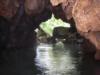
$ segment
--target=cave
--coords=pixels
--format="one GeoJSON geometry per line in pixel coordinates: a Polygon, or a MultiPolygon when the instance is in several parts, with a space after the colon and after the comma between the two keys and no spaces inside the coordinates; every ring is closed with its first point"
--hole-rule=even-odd
{"type": "MultiPolygon", "coordinates": [[[[100,10],[100,4],[99,6],[100,1],[98,0],[90,0],[92,1],[86,0],[83,1],[79,0],[31,0],[1,0],[0,5],[0,75],[26,75],[56,75],[67,75],[65,74],[72,75],[100,75],[99,71],[100,67],[98,67],[100,58],[100,39],[99,41],[100,35],[100,26],[99,28],[100,22],[99,23],[100,14],[99,16],[100,10]],[[55,48],[54,50],[55,50],[54,54],[51,53],[53,51],[50,51],[52,57],[53,57],[59,62],[53,62],[58,64],[58,65],[68,63],[69,66],[72,66],[67,68],[69,68],[70,69],[65,69],[68,66],[62,66],[65,67],[63,68],[69,72],[63,73],[63,70],[61,66],[55,68],[60,68],[56,71],[54,73],[50,65],[48,67],[48,64],[51,64],[51,60],[46,59],[46,61],[47,62],[41,62],[45,60],[38,60],[38,57],[40,57],[40,59],[45,59],[41,56],[37,56],[37,50],[36,52],[37,47],[36,38],[37,32],[36,34],[35,29],[39,27],[41,23],[46,21],[52,17],[52,13],[56,19],[60,19],[65,22],[69,23],[71,25],[70,32],[73,33],[77,33],[76,37],[77,36],[78,36],[84,39],[84,42],[82,42],[82,54],[80,51],[80,45],[78,44],[78,48],[75,48],[77,45],[72,45],[73,47],[72,49],[69,45],[65,46],[60,42],[60,48],[58,45],[57,50],[60,52],[57,52],[55,48]],[[47,64],[47,65],[46,69],[50,69],[49,71],[45,70],[45,66],[39,69],[38,68],[34,63],[38,62],[37,61],[44,63],[41,65],[43,65],[47,64]],[[65,56],[66,55],[66,51],[65,50],[67,46],[69,50],[66,57],[62,54],[65,52],[65,56]],[[66,61],[63,63],[62,62],[67,59],[70,60],[68,61],[70,62],[66,61]],[[40,73],[42,69],[45,73],[40,73]],[[66,58],[69,57],[73,57],[71,61],[70,58],[66,58]],[[60,74],[58,70],[62,70],[60,74]],[[60,51],[59,49],[61,49],[65,51],[60,51]],[[72,62],[74,61],[74,60],[78,62],[72,62]],[[79,56],[82,55],[82,58],[79,56]],[[72,65],[74,64],[72,63],[76,64],[77,65],[72,65]],[[59,58],[59,54],[61,55],[59,58]],[[36,57],[36,61],[34,61],[35,59],[36,57]],[[90,68],[87,70],[85,69],[90,68]],[[75,51],[72,50],[76,49],[75,50],[75,51]],[[93,70],[93,72],[90,71],[93,70]],[[64,49],[61,48],[63,47],[64,49]]],[[[50,48],[51,50],[51,45],[46,45],[46,49],[50,48]]],[[[48,52],[44,51],[45,55],[47,52],[47,57],[49,58],[50,56],[48,52]]],[[[43,48],[40,44],[39,48],[43,48]]],[[[52,61],[55,61],[53,58],[52,61]]]]}

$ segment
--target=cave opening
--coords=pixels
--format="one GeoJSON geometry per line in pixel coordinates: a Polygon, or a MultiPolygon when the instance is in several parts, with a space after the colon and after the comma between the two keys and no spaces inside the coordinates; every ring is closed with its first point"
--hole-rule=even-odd
{"type": "MultiPolygon", "coordinates": [[[[73,74],[77,72],[78,73],[76,69],[75,65],[72,64],[74,58],[71,54],[70,56],[70,51],[72,51],[74,47],[75,48],[75,52],[79,52],[77,51],[79,47],[80,46],[76,46],[78,47],[71,45],[71,47],[67,45],[66,47],[65,44],[65,40],[61,40],[62,38],[57,41],[55,37],[59,38],[61,36],[62,36],[63,32],[59,32],[60,30],[64,31],[64,34],[68,37],[65,37],[63,39],[70,37],[67,39],[72,38],[71,39],[75,38],[74,35],[74,33],[75,33],[76,36],[76,32],[69,32],[71,31],[70,28],[70,24],[68,23],[64,23],[63,24],[61,19],[56,19],[60,21],[61,22],[58,22],[53,17],[53,22],[45,23],[52,26],[50,27],[53,27],[53,25],[56,25],[60,26],[60,29],[55,33],[59,33],[61,34],[60,35],[53,33],[54,34],[49,33],[49,37],[46,32],[45,34],[44,31],[42,36],[41,37],[44,39],[39,39],[40,41],[42,40],[42,43],[45,42],[44,44],[38,44],[36,43],[38,38],[41,36],[37,37],[35,36],[39,34],[37,33],[33,30],[40,27],[38,26],[42,27],[39,23],[44,24],[45,20],[49,19],[46,17],[41,17],[45,15],[42,14],[43,15],[38,15],[37,17],[33,18],[26,15],[25,15],[22,17],[20,22],[19,22],[17,27],[12,26],[12,22],[11,24],[9,20],[8,20],[3,17],[0,17],[0,28],[1,32],[0,39],[1,42],[0,43],[1,48],[0,51],[1,51],[0,58],[0,71],[1,75],[4,74],[6,75],[7,73],[13,75],[11,74],[16,74],[20,73],[23,75],[27,73],[31,75],[36,74],[34,75],[38,74],[43,75],[48,74],[53,75],[60,74],[58,75],[66,74],[72,71],[72,70],[69,69],[74,69],[73,74]],[[14,27],[13,31],[11,32],[9,32],[9,29],[13,28],[14,27]],[[66,28],[66,24],[68,28],[63,29],[64,27],[65,26],[66,28]],[[41,23],[42,19],[44,22],[41,23]],[[67,35],[66,34],[66,30],[68,33],[67,35]],[[53,35],[55,36],[53,37],[52,37],[53,35]],[[44,38],[45,36],[47,38],[44,38]],[[1,39],[5,38],[4,39],[4,40],[1,39]],[[55,45],[55,46],[53,45],[54,43],[55,45]],[[69,66],[68,67],[68,68],[65,67],[69,66]],[[61,27],[62,25],[63,27],[61,27]],[[9,28],[10,27],[12,28],[9,28]],[[44,34],[44,37],[43,36],[44,34]],[[73,36],[70,36],[71,35],[73,36]],[[45,60],[42,60],[43,59],[45,60]],[[62,62],[63,61],[65,62],[62,62]],[[64,64],[66,65],[63,65],[64,64]],[[62,66],[59,66],[60,65],[62,66]],[[30,68],[27,68],[28,67],[30,68]],[[58,68],[60,69],[57,69],[58,68]]],[[[75,54],[78,54],[73,56],[77,57],[77,55],[81,55],[77,53],[75,54]]],[[[43,28],[46,27],[45,25],[43,28]]],[[[50,29],[45,28],[48,30],[50,29]]],[[[66,41],[67,43],[68,40],[66,40],[66,41]]],[[[44,13],[45,14],[46,16],[46,13],[44,13]]],[[[41,32],[44,30],[40,31],[41,32]]],[[[68,42],[69,43],[70,41],[68,42]]]]}
{"type": "Polygon", "coordinates": [[[41,43],[43,42],[48,43],[53,42],[54,39],[56,42],[56,39],[65,39],[70,35],[68,35],[70,32],[70,28],[71,28],[70,24],[65,22],[60,19],[56,19],[52,13],[52,17],[46,21],[45,21],[41,23],[40,23],[39,27],[35,29],[36,35],[37,33],[36,38],[37,36],[37,41],[41,43]]]}
{"type": "Polygon", "coordinates": [[[100,19],[99,12],[100,14],[99,6],[100,8],[99,0],[0,0],[0,75],[100,75],[100,61],[98,62],[93,59],[100,60],[100,39],[99,41],[100,33],[100,23],[99,19],[100,19]],[[60,22],[54,25],[61,25],[60,27],[56,27],[52,28],[55,20],[56,19],[53,19],[54,21],[49,23],[46,24],[48,25],[44,25],[46,21],[50,20],[52,17],[52,12],[57,20],[61,19],[60,22]],[[61,20],[69,24],[70,24],[71,27],[66,29],[66,28],[62,26],[61,20]],[[50,30],[49,26],[52,26],[50,30]]]}
{"type": "MultiPolygon", "coordinates": [[[[7,73],[11,74],[11,75],[16,73],[20,73],[23,75],[26,73],[30,73],[30,75],[35,74],[39,74],[43,75],[47,74],[53,75],[58,74],[63,75],[61,74],[66,74],[72,71],[69,69],[74,69],[73,74],[76,72],[76,67],[73,66],[76,66],[72,64],[73,60],[70,60],[74,57],[71,55],[69,50],[73,50],[73,48],[75,48],[76,51],[75,52],[77,51],[79,46],[76,47],[76,48],[71,45],[71,47],[67,45],[66,47],[64,43],[66,42],[77,41],[75,35],[76,37],[76,32],[72,31],[71,27],[70,29],[70,24],[68,23],[65,24],[65,23],[61,23],[64,22],[60,19],[55,19],[53,14],[51,18],[52,22],[46,23],[48,26],[52,25],[51,28],[54,27],[53,29],[57,27],[59,27],[58,28],[57,32],[56,29],[54,34],[53,32],[53,30],[48,33],[47,31],[47,33],[42,30],[42,26],[48,18],[48,14],[43,12],[41,16],[41,14],[33,18],[29,16],[25,15],[23,16],[19,22],[17,21],[16,21],[18,25],[17,27],[15,23],[15,27],[13,24],[15,22],[11,23],[10,21],[3,17],[0,17],[0,28],[1,32],[0,39],[1,42],[0,43],[1,48],[0,51],[1,51],[0,58],[0,64],[1,68],[0,69],[1,75],[4,74],[6,75],[7,73]],[[41,30],[40,31],[40,33],[36,33],[37,32],[36,28],[37,28],[41,30]],[[12,29],[12,31],[11,32],[8,30],[12,29]],[[62,30],[62,32],[61,33],[58,31],[62,30]],[[57,20],[61,21],[59,22],[55,21],[57,20]],[[65,28],[66,26],[66,24],[67,24],[67,27],[69,28],[65,28]],[[55,34],[56,33],[60,33],[60,36],[59,34],[55,34]],[[60,39],[55,39],[58,38],[61,37],[60,39]],[[64,60],[66,59],[69,61],[66,61],[64,60]],[[42,33],[42,36],[39,34],[42,33]],[[40,36],[41,37],[43,38],[41,40],[40,36]],[[45,69],[49,69],[50,70],[45,70],[45,69]],[[44,22],[41,23],[42,22],[40,21],[44,21],[44,22]],[[66,30],[68,33],[66,34],[66,30]],[[66,37],[66,41],[64,40],[66,37]],[[42,40],[42,44],[40,44],[41,42],[42,40]],[[65,64],[66,66],[62,65],[65,64]],[[67,68],[65,67],[70,66],[67,68]],[[41,25],[40,24],[40,23],[43,24],[41,25]],[[64,35],[63,35],[63,31],[64,33],[64,35]],[[54,43],[55,45],[55,46],[53,45],[54,43]],[[62,62],[64,63],[61,62],[64,61],[66,62],[62,62]],[[29,69],[26,68],[29,67],[29,69]],[[66,36],[63,36],[65,35],[67,36],[65,37],[66,36]],[[68,40],[71,39],[73,40],[68,40]],[[40,60],[43,59],[45,60],[40,60]],[[45,66],[40,66],[43,65],[45,66]],[[58,70],[56,69],[59,68],[58,70]],[[51,33],[52,31],[52,35],[51,33]],[[54,25],[56,26],[53,26],[54,25]],[[63,41],[62,39],[63,38],[63,41]],[[5,40],[2,40],[3,39],[5,40]],[[58,55],[55,55],[56,54],[58,55]],[[67,55],[69,56],[66,56],[67,55]],[[59,66],[60,65],[62,66],[59,66]],[[39,72],[41,73],[38,73],[39,72]]],[[[44,28],[48,30],[50,29],[45,28],[46,26],[43,27],[44,28]]],[[[51,12],[49,15],[49,19],[50,17],[51,12]]],[[[77,55],[74,56],[77,57],[77,55]]]]}
{"type": "MultiPolygon", "coordinates": [[[[82,43],[83,39],[84,38],[79,37],[79,36],[76,30],[75,29],[73,30],[74,27],[71,27],[70,22],[69,20],[69,23],[67,23],[62,20],[58,18],[54,18],[56,17],[52,14],[52,17],[49,19],[41,23],[37,29],[35,30],[36,34],[36,43],[37,41],[36,54],[35,59],[34,59],[36,67],[42,72],[37,74],[44,75],[68,75],[66,74],[73,75],[79,75],[80,70],[76,70],[78,69],[75,64],[72,63],[81,63],[77,60],[83,58],[82,53],[82,49],[80,45],[82,43]]],[[[78,64],[76,65],[80,67],[78,64]]],[[[71,23],[74,24],[74,23],[75,22],[71,23]]]]}

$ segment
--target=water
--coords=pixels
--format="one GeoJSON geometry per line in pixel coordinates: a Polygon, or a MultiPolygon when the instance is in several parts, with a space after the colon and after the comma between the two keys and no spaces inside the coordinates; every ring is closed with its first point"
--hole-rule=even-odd
{"type": "Polygon", "coordinates": [[[16,50],[12,49],[8,50],[7,54],[4,54],[5,61],[4,61],[2,65],[0,62],[0,75],[100,75],[100,62],[98,62],[94,61],[93,57],[91,56],[93,55],[87,54],[82,53],[82,47],[81,49],[80,45],[74,44],[64,44],[60,42],[59,42],[54,45],[50,44],[46,44],[42,43],[37,46],[36,52],[36,56],[33,55],[35,54],[33,49],[14,49],[16,50]]]}
{"type": "Polygon", "coordinates": [[[41,44],[37,46],[36,55],[37,53],[35,60],[35,64],[37,67],[39,71],[40,69],[41,73],[41,74],[40,73],[36,75],[39,75],[100,75],[100,63],[96,61],[93,59],[93,55],[89,54],[84,54],[82,51],[82,47],[81,49],[80,45],[76,44],[64,44],[60,42],[54,45],[50,44],[45,44],[41,43],[41,44]]]}
{"type": "Polygon", "coordinates": [[[87,62],[89,61],[83,60],[83,56],[80,45],[70,44],[66,44],[66,45],[60,42],[54,45],[50,44],[45,44],[41,43],[41,44],[37,46],[36,55],[37,53],[35,60],[35,64],[42,73],[37,75],[92,75],[93,73],[89,71],[89,69],[92,70],[93,69],[90,69],[93,66],[89,65],[91,64],[87,62]],[[85,65],[87,66],[82,66],[85,65]],[[89,68],[88,70],[88,66],[89,68]],[[86,68],[86,72],[85,70],[86,68]],[[86,62],[88,63],[85,63],[86,62]]]}

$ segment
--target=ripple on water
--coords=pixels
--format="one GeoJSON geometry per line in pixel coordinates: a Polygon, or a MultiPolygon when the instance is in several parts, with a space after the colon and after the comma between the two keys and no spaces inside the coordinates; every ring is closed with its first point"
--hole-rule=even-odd
{"type": "Polygon", "coordinates": [[[74,59],[70,54],[70,52],[69,47],[67,50],[64,46],[64,44],[62,47],[58,48],[53,48],[59,46],[58,44],[55,46],[54,46],[50,44],[41,44],[37,46],[36,54],[37,53],[35,60],[36,64],[36,65],[38,68],[39,69],[42,71],[42,75],[79,75],[77,69],[76,70],[76,65],[72,63],[76,61],[74,59]]]}

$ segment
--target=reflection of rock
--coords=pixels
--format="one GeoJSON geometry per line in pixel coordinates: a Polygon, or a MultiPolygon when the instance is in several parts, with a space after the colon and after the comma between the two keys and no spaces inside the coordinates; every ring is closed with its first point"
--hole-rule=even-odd
{"type": "MultiPolygon", "coordinates": [[[[77,75],[76,63],[75,65],[74,63],[76,62],[76,58],[75,60],[73,56],[72,57],[70,53],[71,49],[69,48],[66,49],[65,46],[61,46],[63,47],[60,46],[64,44],[60,42],[59,41],[59,45],[53,46],[50,44],[44,44],[38,45],[36,53],[37,53],[36,56],[35,60],[36,62],[37,67],[38,66],[41,71],[42,69],[42,74],[45,75],[45,74],[48,75],[77,75]]],[[[75,51],[75,48],[74,49],[75,51]]]]}

